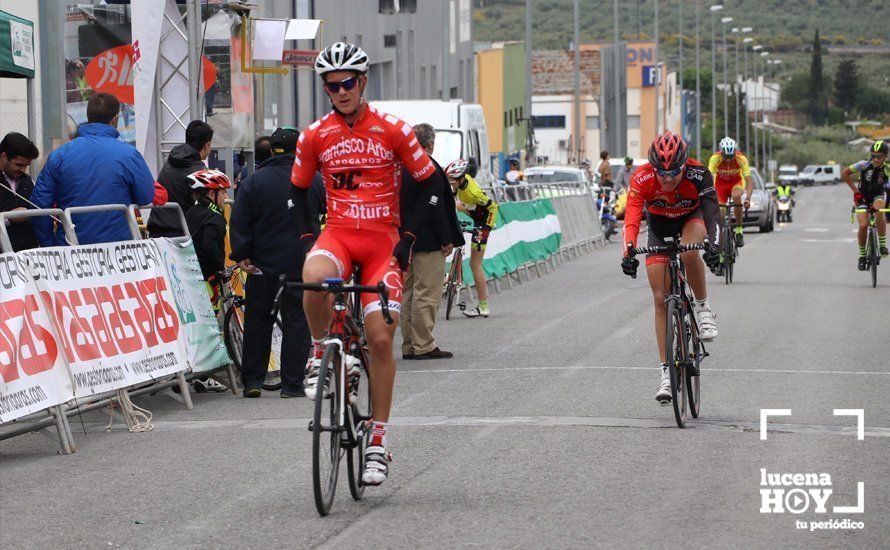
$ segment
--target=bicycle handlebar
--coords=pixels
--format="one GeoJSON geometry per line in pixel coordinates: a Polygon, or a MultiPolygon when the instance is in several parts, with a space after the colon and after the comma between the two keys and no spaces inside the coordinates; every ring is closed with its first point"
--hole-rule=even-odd
{"type": "Polygon", "coordinates": [[[306,283],[299,281],[289,281],[285,275],[279,276],[279,288],[276,294],[272,313],[273,317],[277,315],[280,308],[280,302],[286,287],[294,288],[311,291],[330,292],[336,294],[341,294],[353,292],[360,293],[370,293],[377,294],[381,305],[381,309],[384,319],[387,324],[392,324],[393,320],[390,313],[388,301],[389,292],[387,287],[382,281],[373,286],[369,285],[363,285],[347,284],[342,281],[337,282],[313,283],[306,283]]]}
{"type": "Polygon", "coordinates": [[[650,246],[633,248],[630,252],[631,255],[646,254],[670,254],[686,252],[696,250],[705,250],[707,244],[703,243],[694,243],[690,244],[676,244],[665,246],[650,246]]]}

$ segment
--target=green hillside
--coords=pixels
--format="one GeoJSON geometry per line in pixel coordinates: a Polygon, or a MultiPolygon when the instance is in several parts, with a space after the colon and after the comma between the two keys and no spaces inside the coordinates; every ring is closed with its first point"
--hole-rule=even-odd
{"type": "MultiPolygon", "coordinates": [[[[836,65],[844,56],[858,59],[863,84],[886,89],[890,65],[890,3],[876,0],[830,0],[742,0],[725,2],[720,17],[730,16],[736,19],[728,26],[751,26],[754,30],[751,36],[785,62],[780,66],[780,79],[788,79],[792,73],[808,69],[810,49],[814,32],[818,27],[822,40],[826,75],[833,76],[836,65]],[[873,50],[868,53],[848,51],[854,47],[873,50]],[[835,47],[847,50],[843,52],[832,51],[835,47]]],[[[474,28],[476,41],[524,39],[525,0],[475,0],[474,28]]],[[[534,49],[567,48],[573,36],[573,0],[535,0],[534,49]]],[[[652,38],[654,34],[654,0],[619,1],[619,27],[623,39],[652,38]]],[[[582,42],[613,40],[613,2],[581,0],[580,34],[582,42]]],[[[663,58],[675,66],[678,57],[679,31],[679,1],[659,1],[659,32],[663,58]]],[[[694,57],[695,0],[683,0],[684,57],[687,63],[694,57]]],[[[709,7],[713,2],[702,2],[701,25],[702,47],[709,53],[711,29],[709,7]]],[[[720,27],[718,20],[718,43],[720,27]]]]}

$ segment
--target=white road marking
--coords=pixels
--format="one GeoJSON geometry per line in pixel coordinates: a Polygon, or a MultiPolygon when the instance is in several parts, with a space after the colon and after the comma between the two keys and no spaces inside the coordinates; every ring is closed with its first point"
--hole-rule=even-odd
{"type": "MultiPolygon", "coordinates": [[[[471,373],[499,371],[509,372],[514,371],[531,371],[538,370],[542,371],[561,370],[635,370],[654,371],[657,367],[617,366],[602,366],[569,365],[563,366],[518,367],[488,368],[483,367],[477,368],[455,369],[399,370],[398,375],[421,373],[471,373]]],[[[722,368],[718,369],[706,369],[707,374],[724,372],[743,373],[805,374],[863,375],[890,376],[890,372],[876,371],[851,371],[775,369],[749,369],[722,368]]]]}
{"type": "Polygon", "coordinates": [[[833,239],[801,239],[801,242],[822,243],[852,243],[856,241],[852,238],[835,238],[833,239]]]}
{"type": "MultiPolygon", "coordinates": [[[[404,427],[481,427],[486,436],[502,426],[525,427],[608,427],[677,429],[673,417],[655,419],[607,417],[561,416],[419,416],[391,417],[389,425],[404,427]]],[[[268,418],[249,420],[166,420],[155,421],[156,431],[214,429],[304,430],[308,425],[310,418],[268,418]]],[[[857,427],[825,425],[769,423],[770,433],[791,433],[846,436],[857,435],[857,427]]],[[[759,432],[759,422],[747,420],[701,420],[691,420],[689,427],[697,429],[735,429],[748,432],[759,432]]],[[[865,426],[863,431],[866,437],[890,437],[890,427],[865,426]]],[[[100,428],[98,423],[88,423],[91,431],[104,430],[104,425],[100,428]]]]}
{"type": "Polygon", "coordinates": [[[816,227],[812,228],[805,228],[804,232],[812,232],[825,233],[829,232],[829,228],[819,227],[816,227]]]}

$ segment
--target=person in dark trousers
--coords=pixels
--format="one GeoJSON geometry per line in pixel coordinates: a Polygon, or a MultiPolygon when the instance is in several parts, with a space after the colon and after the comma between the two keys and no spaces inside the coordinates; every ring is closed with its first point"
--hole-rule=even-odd
{"type": "MultiPolygon", "coordinates": [[[[27,171],[32,161],[39,156],[39,150],[27,137],[19,133],[11,132],[0,141],[0,212],[7,212],[30,209],[29,200],[34,188],[34,184],[27,171]]],[[[6,229],[12,246],[12,251],[19,251],[39,247],[38,242],[29,219],[5,220],[6,229]]]]}
{"type": "MultiPolygon", "coordinates": [[[[116,204],[131,205],[146,205],[152,203],[155,195],[154,179],[143,157],[133,146],[119,140],[120,135],[117,128],[121,102],[114,96],[100,91],[89,98],[86,113],[88,122],[79,126],[77,137],[50,153],[45,164],[36,181],[31,200],[37,208],[61,208],[116,204]]],[[[125,217],[121,212],[80,213],[72,216],[79,244],[92,244],[131,240],[133,235],[125,217]]],[[[48,217],[32,218],[32,227],[42,246],[69,245],[60,224],[54,228],[52,220],[48,217]]]]}
{"type": "MultiPolygon", "coordinates": [[[[403,286],[403,303],[400,321],[403,340],[402,349],[403,359],[427,359],[450,358],[453,354],[438,347],[432,334],[442,294],[446,259],[455,246],[463,246],[465,241],[458,222],[453,194],[441,166],[433,160],[434,167],[440,173],[444,185],[434,193],[441,199],[425,221],[418,225],[412,262],[404,275],[403,286]]],[[[420,188],[407,171],[403,171],[400,195],[400,210],[404,216],[414,211],[420,188]]],[[[420,124],[414,127],[415,134],[422,148],[432,157],[435,140],[435,132],[430,124],[420,124]]],[[[411,219],[402,219],[402,227],[411,227],[411,219]]]]}
{"type": "MultiPolygon", "coordinates": [[[[242,182],[237,194],[230,221],[231,258],[247,273],[245,323],[243,341],[242,379],[245,397],[259,397],[268,366],[274,320],[271,313],[279,284],[278,277],[283,274],[293,281],[301,278],[304,259],[297,222],[289,211],[290,175],[295,159],[295,150],[299,133],[293,128],[277,128],[271,137],[272,157],[259,165],[255,173],[242,182]]],[[[283,334],[281,357],[282,386],[280,395],[284,398],[305,396],[303,385],[305,359],[309,354],[311,338],[302,303],[302,292],[289,288],[284,297],[281,310],[283,334]]]]}
{"type": "MultiPolygon", "coordinates": [[[[168,202],[179,204],[183,214],[187,214],[194,202],[191,186],[193,182],[189,176],[208,167],[204,163],[211,151],[211,145],[214,132],[211,126],[199,119],[188,123],[185,134],[186,143],[175,146],[172,150],[158,176],[158,182],[167,190],[168,202]]],[[[150,237],[177,237],[183,235],[179,218],[175,211],[167,209],[158,209],[151,212],[147,225],[150,237]]]]}

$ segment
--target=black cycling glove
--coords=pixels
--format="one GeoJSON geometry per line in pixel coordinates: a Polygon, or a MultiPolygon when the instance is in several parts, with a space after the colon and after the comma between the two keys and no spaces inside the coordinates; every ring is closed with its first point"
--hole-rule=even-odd
{"type": "Polygon", "coordinates": [[[398,264],[402,271],[407,270],[411,262],[413,246],[416,239],[415,235],[406,231],[394,248],[393,253],[393,257],[397,260],[398,264]]]}

